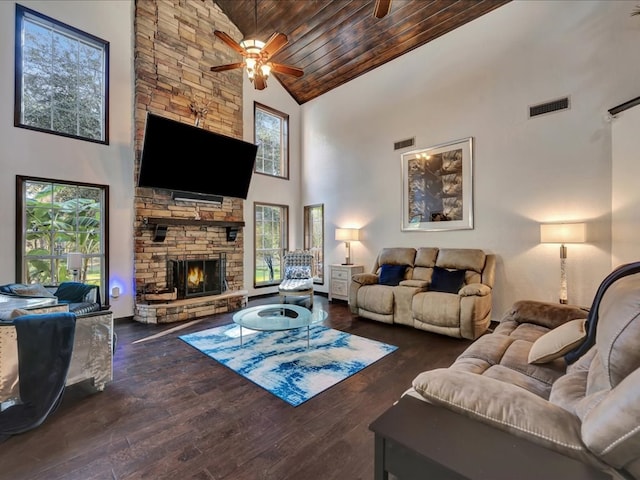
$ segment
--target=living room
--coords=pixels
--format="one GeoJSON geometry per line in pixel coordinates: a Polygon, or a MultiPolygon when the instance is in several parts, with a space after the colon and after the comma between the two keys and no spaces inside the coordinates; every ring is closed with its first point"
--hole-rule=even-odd
{"type": "MultiPolygon", "coordinates": [[[[636,141],[628,132],[617,144],[618,136],[638,125],[638,106],[611,119],[606,111],[639,95],[640,64],[635,60],[640,29],[640,19],[630,15],[637,1],[528,1],[513,2],[308,103],[299,106],[273,77],[266,89],[258,92],[245,77],[241,85],[242,110],[232,114],[244,140],[252,141],[254,101],[287,113],[290,120],[290,181],[255,175],[244,208],[245,226],[242,233],[244,286],[250,298],[276,292],[278,287],[256,288],[252,279],[254,257],[253,202],[289,205],[290,222],[289,247],[303,247],[303,205],[324,204],[326,265],[344,261],[344,243],[333,240],[336,227],[359,226],[362,240],[352,245],[353,261],[370,269],[380,248],[388,246],[434,246],[482,248],[498,255],[492,319],[498,320],[514,301],[525,298],[556,302],[559,283],[558,247],[540,244],[539,224],[544,222],[577,221],[588,223],[588,242],[568,248],[569,303],[588,306],[601,280],[618,264],[637,260],[637,215],[624,213],[624,205],[637,205],[638,195],[627,179],[637,178],[636,141]],[[394,141],[414,137],[418,148],[473,136],[473,228],[465,231],[407,232],[400,229],[402,210],[400,152],[392,150],[394,141]],[[571,109],[529,120],[528,106],[565,96],[571,97],[571,109]]],[[[0,61],[5,67],[0,78],[0,110],[5,121],[0,128],[0,141],[4,147],[2,189],[5,207],[1,212],[0,283],[12,283],[15,279],[15,175],[20,175],[109,185],[110,191],[109,291],[118,284],[121,294],[108,302],[117,320],[134,316],[136,297],[136,237],[140,229],[134,205],[136,160],[142,116],[135,102],[136,84],[134,61],[135,2],[115,1],[48,1],[0,2],[2,33],[0,61]],[[8,120],[13,116],[14,52],[15,6],[16,2],[110,41],[110,144],[102,145],[16,128],[8,120]]],[[[200,0],[175,1],[177,9],[192,3],[213,11],[216,7],[200,0]]],[[[222,46],[213,58],[223,64],[230,55],[222,46]]],[[[315,291],[327,293],[327,281],[315,291]]]]}
{"type": "MultiPolygon", "coordinates": [[[[354,261],[369,268],[381,246],[433,245],[483,248],[499,255],[493,312],[497,319],[514,300],[525,296],[549,301],[557,298],[558,262],[557,248],[539,243],[539,223],[559,221],[585,221],[588,225],[588,242],[569,248],[568,272],[571,303],[588,304],[600,279],[616,265],[633,259],[633,251],[616,256],[616,245],[626,245],[630,240],[620,236],[633,230],[612,225],[612,194],[623,196],[615,201],[621,206],[634,196],[619,186],[617,172],[630,172],[633,162],[612,158],[612,131],[634,111],[625,112],[620,119],[607,120],[607,110],[636,97],[637,63],[631,61],[640,24],[632,15],[634,2],[510,2],[477,20],[306,104],[297,105],[275,79],[259,92],[245,79],[242,92],[242,137],[251,140],[254,100],[290,115],[290,181],[254,175],[244,211],[244,283],[251,296],[270,293],[253,287],[253,233],[249,215],[254,201],[290,205],[289,248],[302,248],[302,205],[324,204],[326,265],[343,261],[344,244],[333,240],[334,228],[353,225],[361,228],[361,242],[352,244],[354,261]],[[407,233],[400,230],[401,196],[400,154],[391,148],[396,140],[413,137],[419,149],[469,136],[474,138],[473,230],[407,233]],[[570,95],[571,109],[528,120],[528,105],[570,95]]],[[[15,174],[109,184],[111,234],[109,264],[111,280],[122,286],[119,298],[110,300],[115,319],[134,315],[134,211],[132,205],[135,191],[134,80],[131,45],[135,15],[133,2],[110,2],[25,2],[27,6],[110,40],[110,145],[98,145],[16,128],[6,122],[0,133],[5,148],[3,190],[8,207],[2,210],[3,229],[0,262],[3,284],[14,281],[15,174]]],[[[1,3],[5,23],[2,62],[6,65],[0,106],[6,119],[12,116],[14,2],[1,3]]],[[[327,282],[316,290],[327,290],[327,282]]]]}

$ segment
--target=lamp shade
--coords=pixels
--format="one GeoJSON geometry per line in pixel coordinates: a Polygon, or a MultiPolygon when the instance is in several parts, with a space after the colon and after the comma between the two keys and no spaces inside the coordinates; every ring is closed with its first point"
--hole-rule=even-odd
{"type": "Polygon", "coordinates": [[[78,252],[71,252],[67,254],[67,268],[70,270],[78,270],[81,268],[82,264],[82,253],[78,252]]]}
{"type": "Polygon", "coordinates": [[[586,227],[585,223],[559,223],[555,224],[540,224],[540,243],[558,243],[562,244],[567,243],[584,243],[586,240],[586,227]]]}
{"type": "Polygon", "coordinates": [[[335,240],[348,242],[351,241],[359,241],[359,229],[355,228],[337,228],[335,232],[335,240]]]}

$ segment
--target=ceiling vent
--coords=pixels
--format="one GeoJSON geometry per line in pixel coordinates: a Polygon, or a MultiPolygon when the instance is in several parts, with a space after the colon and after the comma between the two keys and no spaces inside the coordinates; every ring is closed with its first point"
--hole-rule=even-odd
{"type": "Polygon", "coordinates": [[[569,97],[566,97],[532,106],[529,107],[529,118],[564,110],[569,109],[570,106],[569,97]]]}
{"type": "Polygon", "coordinates": [[[397,150],[409,147],[415,145],[415,137],[412,138],[403,140],[394,143],[394,150],[397,150]]]}

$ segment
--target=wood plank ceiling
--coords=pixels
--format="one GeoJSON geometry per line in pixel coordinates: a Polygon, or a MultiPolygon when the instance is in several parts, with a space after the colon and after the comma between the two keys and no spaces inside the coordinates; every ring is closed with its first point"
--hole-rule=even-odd
{"type": "Polygon", "coordinates": [[[213,0],[246,37],[266,41],[274,31],[288,35],[289,43],[272,57],[271,61],[304,69],[304,75],[299,78],[288,75],[272,73],[299,104],[303,104],[341,85],[445,34],[507,3],[512,0],[391,0],[391,11],[381,19],[373,17],[375,0],[213,0]]]}

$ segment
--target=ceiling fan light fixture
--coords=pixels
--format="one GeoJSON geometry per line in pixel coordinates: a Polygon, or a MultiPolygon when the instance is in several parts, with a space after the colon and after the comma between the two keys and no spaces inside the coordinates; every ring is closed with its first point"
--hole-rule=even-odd
{"type": "Polygon", "coordinates": [[[249,80],[254,84],[254,88],[261,91],[267,87],[267,80],[272,71],[275,72],[298,77],[303,76],[303,70],[296,67],[274,63],[269,61],[272,56],[288,43],[287,35],[280,33],[274,33],[266,43],[255,39],[246,39],[238,43],[223,31],[215,30],[213,34],[225,43],[238,53],[243,56],[243,61],[241,62],[211,67],[210,71],[217,72],[221,72],[237,68],[242,68],[246,70],[249,80]]]}
{"type": "Polygon", "coordinates": [[[259,40],[253,39],[245,39],[240,42],[240,46],[244,49],[250,54],[254,54],[259,55],[265,45],[265,43],[259,40]]]}

